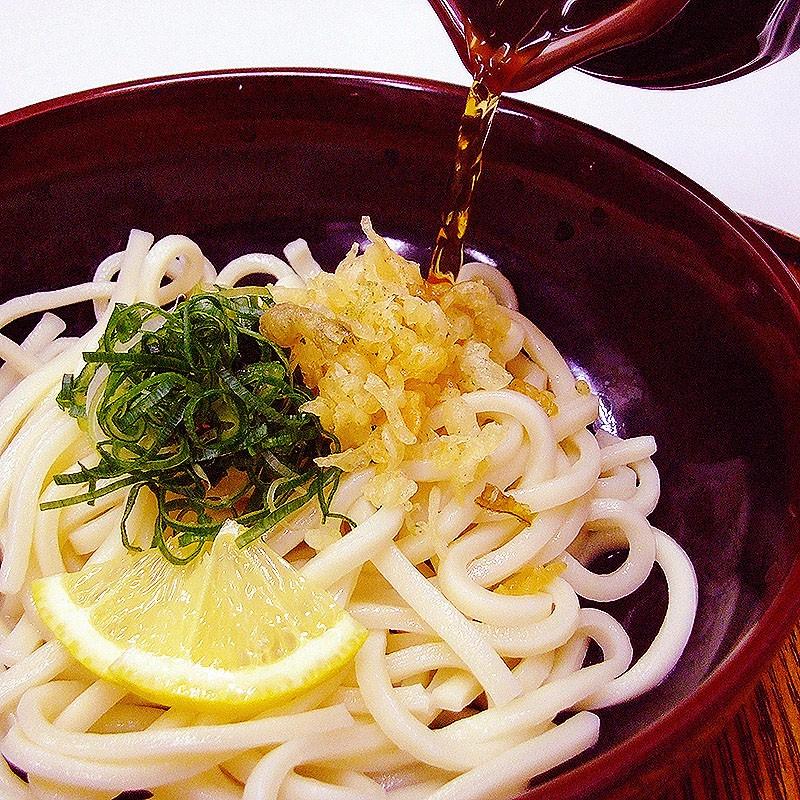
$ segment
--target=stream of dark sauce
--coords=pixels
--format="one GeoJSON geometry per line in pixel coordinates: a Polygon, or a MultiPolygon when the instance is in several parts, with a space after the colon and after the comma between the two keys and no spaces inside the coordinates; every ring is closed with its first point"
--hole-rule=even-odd
{"type": "Polygon", "coordinates": [[[481,172],[484,149],[501,93],[533,87],[555,74],[592,56],[627,42],[636,41],[658,29],[684,7],[686,0],[501,0],[430,0],[473,76],[458,134],[455,164],[429,270],[429,280],[436,282],[451,281],[462,263],[464,238],[468,227],[471,204],[481,172]]]}
{"type": "Polygon", "coordinates": [[[433,252],[428,278],[429,282],[440,282],[450,280],[447,276],[457,274],[463,258],[463,242],[468,225],[473,194],[481,173],[484,148],[500,96],[487,88],[486,84],[475,80],[469,90],[465,109],[458,132],[456,158],[449,190],[447,207],[442,217],[433,252]]]}

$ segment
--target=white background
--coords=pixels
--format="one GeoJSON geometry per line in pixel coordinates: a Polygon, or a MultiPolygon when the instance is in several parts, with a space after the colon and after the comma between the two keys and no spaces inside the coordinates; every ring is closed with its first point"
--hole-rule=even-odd
{"type": "MultiPolygon", "coordinates": [[[[466,84],[469,78],[426,0],[23,0],[0,0],[0,113],[77,90],[141,77],[214,68],[258,66],[318,66],[394,72],[466,84]]],[[[615,86],[572,71],[519,96],[523,99],[565,113],[613,133],[653,153],[698,181],[734,208],[788,230],[800,232],[800,53],[784,62],[726,85],[680,92],[652,92],[615,86]]]]}

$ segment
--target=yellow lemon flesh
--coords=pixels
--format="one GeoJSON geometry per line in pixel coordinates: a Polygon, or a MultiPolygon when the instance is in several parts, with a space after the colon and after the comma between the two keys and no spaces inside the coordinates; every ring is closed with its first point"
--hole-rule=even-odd
{"type": "Polygon", "coordinates": [[[326,680],[353,658],[366,637],[366,631],[333,601],[329,593],[312,588],[290,564],[259,541],[241,550],[235,543],[236,525],[226,524],[209,549],[185,566],[171,564],[156,550],[125,554],[119,558],[75,572],[38,579],[33,585],[33,598],[41,618],[76,659],[98,676],[126,687],[145,698],[161,704],[236,711],[253,709],[282,702],[326,680]]]}

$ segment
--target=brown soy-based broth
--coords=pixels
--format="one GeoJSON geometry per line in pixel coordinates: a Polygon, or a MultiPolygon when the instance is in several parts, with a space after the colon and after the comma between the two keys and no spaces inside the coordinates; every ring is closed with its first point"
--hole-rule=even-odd
{"type": "Polygon", "coordinates": [[[471,203],[481,174],[483,153],[500,96],[504,92],[531,88],[549,77],[594,55],[654,32],[681,10],[687,0],[493,0],[431,0],[457,46],[474,79],[459,129],[455,162],[444,212],[432,255],[429,276],[432,280],[444,280],[457,273],[462,260],[464,238],[468,228],[471,203]]]}

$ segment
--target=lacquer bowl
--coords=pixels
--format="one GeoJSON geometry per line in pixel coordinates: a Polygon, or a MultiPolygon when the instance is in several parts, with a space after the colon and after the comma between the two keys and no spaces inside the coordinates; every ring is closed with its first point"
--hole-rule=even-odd
{"type": "MultiPolygon", "coordinates": [[[[498,264],[516,285],[522,307],[601,393],[603,427],[626,435],[655,434],[664,494],[652,519],[685,547],[697,570],[701,592],[696,626],[681,663],[662,685],[638,701],[602,712],[602,739],[593,750],[535,783],[526,798],[570,800],[587,797],[637,798],[672,777],[726,718],[780,643],[800,610],[797,509],[800,454],[800,287],[782,262],[738,216],[674,170],[614,138],[549,112],[505,99],[493,130],[469,235],[470,255],[498,264]]],[[[98,261],[122,246],[130,228],[190,235],[216,265],[247,251],[277,252],[298,235],[307,239],[319,260],[333,267],[360,233],[358,220],[365,213],[404,255],[426,262],[445,194],[464,89],[391,76],[302,71],[249,71],[170,77],[87,92],[0,116],[0,292],[2,298],[86,279],[98,261]]],[[[664,581],[656,574],[630,602],[615,609],[641,652],[657,630],[664,610],[664,581]]]]}

